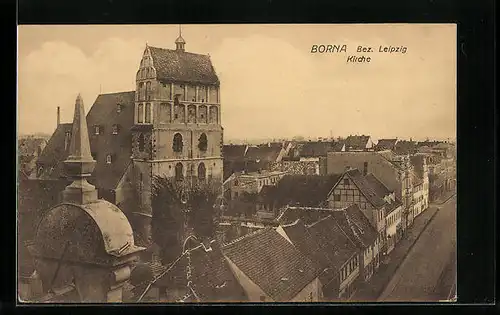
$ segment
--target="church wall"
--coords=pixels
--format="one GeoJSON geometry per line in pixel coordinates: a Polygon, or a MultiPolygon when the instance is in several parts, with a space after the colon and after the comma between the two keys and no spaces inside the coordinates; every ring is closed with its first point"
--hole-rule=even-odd
{"type": "Polygon", "coordinates": [[[154,131],[154,148],[156,151],[154,154],[154,159],[171,159],[192,158],[221,157],[222,153],[221,150],[222,130],[216,130],[205,128],[187,130],[183,127],[178,129],[162,130],[162,129],[154,131]],[[180,152],[174,152],[173,145],[173,140],[176,133],[181,134],[183,142],[182,151],[180,152]],[[199,145],[199,139],[204,132],[207,137],[207,150],[205,151],[200,150],[199,145]]]}

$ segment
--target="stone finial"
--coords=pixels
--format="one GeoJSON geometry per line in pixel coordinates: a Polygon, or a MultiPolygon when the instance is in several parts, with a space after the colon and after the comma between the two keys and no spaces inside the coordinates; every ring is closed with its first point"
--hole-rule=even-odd
{"type": "Polygon", "coordinates": [[[75,104],[75,110],[72,129],[72,136],[69,151],[69,156],[64,162],[65,170],[68,178],[73,179],[73,183],[65,188],[63,195],[64,201],[73,203],[82,204],[88,203],[97,200],[97,191],[94,186],[87,182],[86,177],[90,176],[94,169],[96,163],[91,156],[90,145],[85,114],[84,105],[81,95],[78,93],[75,104]]]}

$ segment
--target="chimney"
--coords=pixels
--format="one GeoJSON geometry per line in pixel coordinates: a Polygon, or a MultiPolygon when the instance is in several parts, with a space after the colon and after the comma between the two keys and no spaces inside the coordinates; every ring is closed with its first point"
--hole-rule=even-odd
{"type": "Polygon", "coordinates": [[[58,105],[57,110],[57,126],[61,125],[60,124],[60,108],[58,105]]]}

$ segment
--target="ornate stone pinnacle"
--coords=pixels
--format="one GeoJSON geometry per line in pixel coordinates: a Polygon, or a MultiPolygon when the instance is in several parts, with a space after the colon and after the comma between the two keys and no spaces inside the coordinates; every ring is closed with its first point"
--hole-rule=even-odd
{"type": "Polygon", "coordinates": [[[82,97],[78,93],[75,104],[75,110],[72,131],[72,135],[68,157],[64,162],[65,170],[68,177],[74,180],[72,184],[66,187],[63,193],[64,201],[82,204],[97,200],[97,192],[94,186],[88,183],[85,178],[91,175],[95,167],[96,162],[93,159],[90,152],[90,145],[84,107],[82,97]]]}

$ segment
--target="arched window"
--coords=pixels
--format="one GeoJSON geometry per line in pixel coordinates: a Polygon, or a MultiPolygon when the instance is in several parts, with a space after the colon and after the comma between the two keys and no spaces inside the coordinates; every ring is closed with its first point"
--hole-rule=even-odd
{"type": "Polygon", "coordinates": [[[144,94],[143,88],[144,90],[144,83],[142,82],[139,83],[138,92],[138,96],[139,94],[138,100],[141,101],[139,100],[144,100],[144,96],[143,92],[144,94]]]}
{"type": "Polygon", "coordinates": [[[145,147],[145,141],[144,134],[141,133],[139,136],[138,143],[138,147],[140,152],[143,152],[145,147]]]}
{"type": "Polygon", "coordinates": [[[199,164],[198,169],[198,179],[201,181],[205,181],[206,177],[206,168],[204,163],[203,162],[199,164]]]}
{"type": "MultiPolygon", "coordinates": [[[[151,82],[149,81],[147,82],[146,83],[146,100],[150,100],[151,98],[151,82]]],[[[148,70],[148,75],[149,73],[149,68],[148,70]]]]}
{"type": "Polygon", "coordinates": [[[143,104],[139,104],[137,108],[138,108],[137,117],[138,117],[137,120],[138,123],[143,123],[144,121],[144,106],[143,104]]]}
{"type": "Polygon", "coordinates": [[[177,181],[181,181],[183,178],[183,164],[179,162],[179,163],[176,164],[175,169],[175,178],[177,181]]]}
{"type": "Polygon", "coordinates": [[[173,148],[174,152],[182,152],[183,146],[183,141],[182,136],[180,133],[176,133],[174,136],[173,141],[173,148]]]}
{"type": "Polygon", "coordinates": [[[207,144],[208,142],[207,137],[205,133],[202,133],[199,138],[198,141],[199,141],[198,146],[199,150],[203,152],[206,152],[207,148],[207,144]]]}
{"type": "Polygon", "coordinates": [[[145,123],[151,123],[151,105],[150,103],[146,103],[145,110],[145,123]]]}

